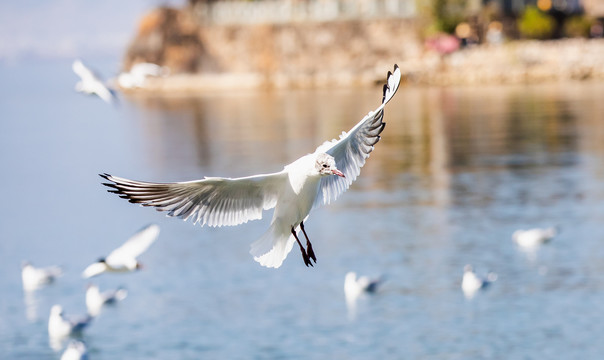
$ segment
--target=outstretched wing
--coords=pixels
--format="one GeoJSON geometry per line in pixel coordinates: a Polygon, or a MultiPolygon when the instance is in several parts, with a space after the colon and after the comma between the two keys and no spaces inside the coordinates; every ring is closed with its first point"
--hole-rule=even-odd
{"type": "Polygon", "coordinates": [[[110,89],[103,83],[100,81],[98,81],[94,83],[93,88],[94,93],[96,93],[101,99],[110,104],[113,104],[117,99],[117,98],[114,92],[110,89]]]}
{"type": "Polygon", "coordinates": [[[165,183],[156,183],[130,180],[106,174],[99,175],[111,182],[103,184],[113,189],[108,192],[116,193],[133,203],[154,207],[159,211],[167,211],[169,215],[185,219],[193,218],[194,223],[201,222],[202,226],[206,224],[210,226],[231,226],[262,218],[262,210],[273,208],[276,204],[279,192],[287,178],[287,173],[280,172],[271,174],[259,175],[233,179],[229,178],[207,177],[201,180],[187,182],[165,183]]]}
{"type": "Polygon", "coordinates": [[[80,77],[83,89],[77,91],[97,94],[101,99],[110,104],[113,104],[117,99],[116,94],[102,81],[100,76],[83,64],[81,60],[77,59],[73,61],[72,67],[73,71],[80,77]]]}
{"type": "Polygon", "coordinates": [[[334,157],[337,168],[345,174],[345,178],[337,176],[322,177],[318,194],[314,204],[315,207],[329,203],[334,200],[347,189],[358,176],[361,168],[365,163],[375,145],[380,139],[379,135],[385,127],[383,120],[385,104],[389,102],[396,92],[400,83],[402,73],[396,64],[393,72],[388,71],[387,82],[383,88],[383,95],[382,104],[375,110],[370,112],[347,133],[343,132],[339,140],[327,141],[316,149],[315,153],[324,152],[334,157]]]}
{"type": "Polygon", "coordinates": [[[94,73],[81,62],[81,60],[77,59],[73,61],[72,67],[73,71],[83,80],[93,79],[97,79],[94,73]]]}
{"type": "Polygon", "coordinates": [[[159,234],[160,230],[159,226],[155,224],[151,224],[140,230],[131,237],[122,245],[110,253],[107,257],[106,261],[111,263],[114,259],[127,258],[136,258],[148,249],[151,244],[155,241],[159,234]]]}

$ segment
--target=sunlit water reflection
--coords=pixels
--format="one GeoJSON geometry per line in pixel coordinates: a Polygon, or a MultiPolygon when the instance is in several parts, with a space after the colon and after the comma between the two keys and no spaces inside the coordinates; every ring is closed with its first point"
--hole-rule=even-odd
{"type": "Polygon", "coordinates": [[[71,314],[83,314],[86,282],[79,275],[86,265],[112,250],[144,224],[155,221],[163,228],[158,240],[142,258],[146,268],[137,274],[102,276],[94,280],[103,288],[127,287],[130,296],[113,308],[105,308],[82,337],[91,350],[90,359],[304,358],[308,357],[354,359],[381,358],[443,359],[490,358],[601,358],[604,346],[593,339],[604,332],[604,253],[600,246],[604,233],[604,121],[603,84],[591,83],[506,87],[456,88],[402,88],[386,110],[386,129],[355,185],[334,204],[314,212],[306,224],[319,260],[315,268],[307,269],[295,248],[279,270],[262,269],[248,254],[249,244],[264,232],[270,217],[233,228],[201,228],[133,205],[106,193],[97,174],[101,171],[142,180],[181,181],[208,176],[238,176],[275,171],[350,127],[379,103],[381,89],[294,90],[259,93],[210,94],[194,98],[127,98],[118,109],[71,91],[75,80],[67,62],[0,68],[0,140],[3,177],[0,240],[0,359],[55,359],[60,356],[49,347],[46,325],[50,307],[58,302],[71,314]],[[22,294],[19,271],[22,259],[41,265],[62,264],[66,274],[55,283],[32,294],[22,294]],[[352,270],[362,275],[384,275],[387,281],[377,294],[359,297],[351,317],[343,294],[344,274],[352,270]],[[531,253],[521,251],[510,240],[514,229],[556,225],[563,231],[554,240],[531,253]],[[463,295],[460,285],[464,264],[472,264],[479,273],[496,272],[499,278],[490,288],[468,300],[463,295]]]}

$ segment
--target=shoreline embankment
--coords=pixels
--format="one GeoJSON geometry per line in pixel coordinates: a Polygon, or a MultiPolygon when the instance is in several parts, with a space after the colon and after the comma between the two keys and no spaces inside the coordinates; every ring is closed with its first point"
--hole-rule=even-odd
{"type": "Polygon", "coordinates": [[[432,47],[420,36],[421,23],[413,19],[379,19],[271,24],[223,25],[198,23],[192,11],[164,8],[160,8],[148,14],[141,20],[138,31],[124,59],[125,70],[137,62],[153,62],[170,68],[170,76],[147,79],[143,88],[123,90],[138,93],[173,94],[240,89],[303,88],[338,86],[364,86],[383,82],[386,73],[396,63],[401,67],[405,85],[464,85],[538,83],[555,81],[604,80],[604,39],[569,38],[549,41],[518,40],[494,44],[474,45],[443,54],[432,47]]]}

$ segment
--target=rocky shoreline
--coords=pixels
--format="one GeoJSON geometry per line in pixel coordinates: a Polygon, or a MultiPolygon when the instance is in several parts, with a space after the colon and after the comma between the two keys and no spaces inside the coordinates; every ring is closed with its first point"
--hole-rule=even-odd
{"type": "Polygon", "coordinates": [[[562,39],[549,41],[515,41],[497,45],[482,45],[467,48],[443,55],[431,50],[423,49],[407,51],[406,56],[396,57],[391,54],[375,60],[373,66],[356,67],[354,57],[350,61],[350,66],[326,67],[322,72],[321,67],[297,71],[290,69],[286,71],[276,68],[271,71],[251,71],[244,69],[234,71],[187,74],[178,74],[161,78],[149,78],[144,88],[126,91],[141,93],[167,94],[187,94],[212,91],[230,91],[237,89],[303,88],[334,86],[365,86],[381,82],[387,70],[391,69],[392,63],[397,62],[404,73],[404,82],[408,85],[465,85],[539,83],[557,81],[604,80],[604,39],[562,39]]]}
{"type": "Polygon", "coordinates": [[[400,65],[405,73],[409,75],[409,82],[421,84],[440,85],[485,84],[509,84],[549,82],[554,81],[604,79],[604,39],[583,39],[578,38],[544,41],[515,41],[500,45],[483,45],[461,50],[448,55],[425,54],[422,58],[403,61],[400,65]]]}

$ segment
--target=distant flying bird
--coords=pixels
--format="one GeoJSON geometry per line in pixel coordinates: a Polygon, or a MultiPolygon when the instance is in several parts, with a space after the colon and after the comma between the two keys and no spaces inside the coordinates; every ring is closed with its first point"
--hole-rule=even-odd
{"type": "Polygon", "coordinates": [[[67,347],[61,356],[60,360],[88,360],[88,352],[85,344],[81,341],[73,340],[69,342],[67,347]]]}
{"type": "Polygon", "coordinates": [[[348,272],[345,277],[345,281],[344,285],[345,295],[348,299],[352,299],[357,297],[364,293],[375,293],[377,290],[379,285],[383,282],[383,278],[371,278],[364,276],[357,277],[357,274],[354,272],[348,272]]]}
{"type": "Polygon", "coordinates": [[[464,266],[464,273],[462,279],[462,285],[461,283],[462,290],[467,298],[473,297],[478,290],[486,288],[489,284],[497,280],[497,276],[494,272],[489,272],[485,278],[479,277],[474,271],[471,265],[468,264],[464,266]]]}
{"type": "Polygon", "coordinates": [[[88,315],[87,316],[73,319],[65,317],[63,309],[60,305],[53,305],[50,312],[48,327],[49,336],[52,338],[64,338],[73,335],[79,334],[90,324],[92,317],[88,315]]]}
{"type": "Polygon", "coordinates": [[[81,80],[77,82],[75,87],[76,91],[89,95],[96,95],[106,102],[112,104],[116,102],[116,97],[113,91],[107,87],[100,77],[87,67],[78,59],[73,62],[72,67],[73,71],[79,76],[81,80]]]}
{"type": "Polygon", "coordinates": [[[146,79],[149,77],[158,77],[166,75],[169,71],[167,68],[151,63],[137,63],[131,67],[129,71],[120,73],[117,79],[118,84],[123,88],[131,89],[132,88],[139,88],[144,87],[146,79]]]}
{"type": "Polygon", "coordinates": [[[142,229],[135,234],[126,242],[121,246],[113,251],[105,258],[101,258],[96,262],[88,266],[81,275],[85,278],[89,278],[100,274],[104,272],[130,272],[141,268],[141,264],[136,258],[147,250],[150,245],[154,242],[159,234],[160,230],[158,225],[152,224],[142,229]]]}
{"type": "Polygon", "coordinates": [[[52,283],[58,277],[62,275],[62,271],[60,267],[56,266],[47,267],[43,268],[35,268],[31,263],[27,262],[23,262],[22,267],[22,281],[24,290],[28,291],[32,291],[37,289],[44,285],[52,283]]]}
{"type": "Polygon", "coordinates": [[[89,284],[87,288],[85,299],[86,304],[88,312],[91,316],[96,316],[99,314],[102,307],[107,304],[113,304],[126,298],[127,294],[127,290],[120,288],[101,292],[98,286],[94,284],[89,284]]]}
{"type": "Polygon", "coordinates": [[[304,222],[313,208],[330,203],[346,190],[356,178],[374,146],[380,139],[379,135],[385,127],[383,120],[385,104],[393,97],[399,86],[401,75],[400,69],[395,65],[393,73],[388,72],[387,83],[383,88],[382,104],[374,111],[370,112],[347,133],[343,133],[338,140],[327,141],[318,147],[314,153],[306,155],[286,166],[281,172],[238,178],[207,177],[196,181],[169,183],[157,183],[131,180],[106,174],[100,175],[111,183],[103,184],[113,189],[108,192],[116,193],[133,203],[154,207],[161,211],[168,211],[168,215],[188,219],[212,226],[231,226],[262,218],[262,211],[275,208],[273,218],[269,230],[251,245],[250,252],[262,266],[279,268],[296,241],[299,245],[305,265],[312,265],[312,261],[316,262],[316,257],[304,227],[304,222]],[[297,234],[298,227],[306,237],[306,250],[302,245],[297,234]]]}
{"type": "Polygon", "coordinates": [[[554,226],[550,228],[535,228],[527,230],[517,230],[512,234],[512,238],[520,247],[527,248],[535,248],[542,244],[547,242],[557,235],[558,231],[554,226]]]}

